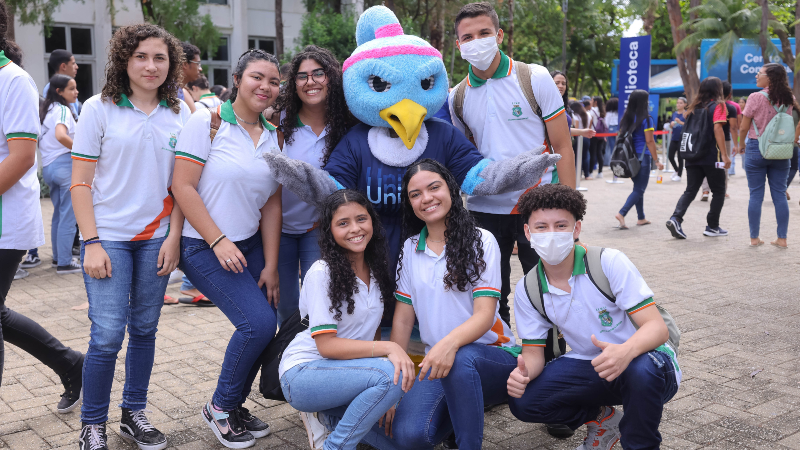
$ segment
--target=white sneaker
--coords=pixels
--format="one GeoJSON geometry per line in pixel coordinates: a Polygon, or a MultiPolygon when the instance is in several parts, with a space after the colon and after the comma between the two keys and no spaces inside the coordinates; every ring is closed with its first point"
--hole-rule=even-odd
{"type": "Polygon", "coordinates": [[[671,179],[674,182],[679,182],[681,181],[681,177],[676,174],[672,176],[671,179]]]}
{"type": "Polygon", "coordinates": [[[23,269],[18,267],[17,271],[15,273],[14,280],[22,279],[27,277],[31,274],[29,272],[23,269]]]}
{"type": "Polygon", "coordinates": [[[312,413],[300,412],[300,416],[307,432],[310,448],[313,450],[323,450],[324,443],[330,433],[324,425],[319,420],[317,416],[318,413],[312,413]]]}
{"type": "Polygon", "coordinates": [[[175,269],[170,275],[168,282],[168,284],[173,284],[175,283],[182,282],[183,273],[180,269],[175,269]]]}
{"type": "Polygon", "coordinates": [[[598,172],[596,178],[601,179],[603,179],[604,178],[603,173],[604,172],[598,172]]]}
{"type": "Polygon", "coordinates": [[[609,450],[615,446],[620,438],[619,424],[624,414],[612,407],[604,407],[605,416],[599,421],[593,421],[587,422],[587,436],[582,445],[575,450],[609,450]]]}

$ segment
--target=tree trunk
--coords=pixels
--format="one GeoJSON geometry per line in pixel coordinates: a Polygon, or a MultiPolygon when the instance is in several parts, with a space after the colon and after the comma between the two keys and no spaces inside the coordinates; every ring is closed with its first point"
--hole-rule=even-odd
{"type": "MultiPolygon", "coordinates": [[[[684,86],[684,90],[690,103],[699,90],[699,79],[696,68],[697,62],[697,48],[690,48],[681,53],[676,55],[678,63],[679,72],[684,86]]],[[[672,29],[673,42],[676,47],[682,40],[686,38],[686,31],[681,28],[683,21],[680,4],[680,0],[665,0],[672,29]]],[[[697,2],[699,5],[699,0],[691,0],[692,6],[697,2]]],[[[694,13],[690,17],[697,17],[694,13]]]]}
{"type": "Polygon", "coordinates": [[[508,35],[508,48],[509,56],[512,60],[514,56],[513,49],[513,40],[514,18],[514,0],[508,0],[509,12],[509,23],[507,37],[508,35]]]}
{"type": "Polygon", "coordinates": [[[659,0],[651,0],[650,4],[643,15],[642,19],[643,23],[642,29],[646,34],[650,34],[655,22],[656,18],[656,11],[659,5],[659,0]]]}
{"type": "Polygon", "coordinates": [[[770,62],[767,54],[768,36],[768,18],[769,14],[768,1],[766,0],[761,0],[761,19],[759,39],[759,44],[761,48],[762,58],[763,64],[766,64],[770,62]]]}
{"type": "Polygon", "coordinates": [[[8,24],[7,23],[6,39],[8,40],[15,41],[15,6],[12,4],[7,4],[8,24]]]}
{"type": "Polygon", "coordinates": [[[389,0],[385,1],[385,6],[391,10],[396,13],[394,0],[389,0]]]}
{"type": "Polygon", "coordinates": [[[582,54],[583,53],[579,52],[576,59],[576,75],[575,82],[573,85],[573,94],[577,99],[578,95],[578,91],[580,83],[581,75],[581,64],[582,54]]]}
{"type": "Polygon", "coordinates": [[[732,83],[732,57],[733,56],[729,57],[727,68],[727,81],[730,83],[732,83]]]}
{"type": "Polygon", "coordinates": [[[593,74],[592,73],[591,77],[595,84],[602,98],[604,103],[605,103],[607,99],[606,94],[602,86],[597,77],[593,74]]]}
{"type": "Polygon", "coordinates": [[[283,58],[284,48],[284,29],[282,15],[282,0],[275,0],[275,17],[276,39],[276,56],[279,61],[283,58]]]}
{"type": "MultiPolygon", "coordinates": [[[[792,53],[791,44],[789,40],[790,36],[785,32],[778,30],[773,30],[780,40],[782,53],[781,56],[785,64],[789,66],[794,71],[796,57],[792,53]]],[[[767,8],[768,13],[767,20],[778,20],[767,8]]],[[[759,5],[763,8],[764,0],[756,0],[759,5]]],[[[800,23],[795,28],[796,31],[795,36],[799,30],[800,32],[800,23]]],[[[796,18],[800,19],[800,16],[797,16],[797,10],[796,13],[796,18]]],[[[800,0],[798,3],[798,7],[800,7],[800,0]]]]}
{"type": "Polygon", "coordinates": [[[437,0],[433,8],[433,19],[429,30],[430,36],[430,44],[442,54],[444,50],[444,8],[445,0],[437,0]]]}

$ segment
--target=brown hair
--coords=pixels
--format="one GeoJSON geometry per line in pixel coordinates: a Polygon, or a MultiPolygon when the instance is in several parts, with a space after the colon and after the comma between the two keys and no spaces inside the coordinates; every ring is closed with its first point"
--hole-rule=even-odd
{"type": "Polygon", "coordinates": [[[468,18],[472,18],[480,16],[486,16],[491,19],[496,31],[500,29],[499,18],[493,6],[487,2],[478,2],[474,3],[469,3],[463,6],[458,13],[455,19],[454,28],[456,38],[458,38],[458,26],[463,19],[468,18]]]}
{"type": "Polygon", "coordinates": [[[181,75],[182,65],[185,61],[181,42],[161,27],[150,24],[138,24],[119,28],[114,34],[109,43],[109,58],[105,72],[106,82],[102,90],[102,100],[109,99],[115,103],[120,102],[122,94],[130,96],[132,92],[126,66],[141,42],[149,38],[157,38],[163,40],[168,49],[169,63],[169,69],[165,81],[158,89],[157,97],[161,100],[165,100],[168,106],[177,114],[180,110],[180,101],[177,96],[181,75]]]}
{"type": "Polygon", "coordinates": [[[794,102],[792,91],[788,84],[788,80],[787,73],[783,65],[775,63],[768,63],[763,66],[765,70],[766,75],[769,80],[769,99],[771,104],[776,105],[792,106],[794,102]]]}
{"type": "Polygon", "coordinates": [[[529,220],[531,215],[534,211],[545,209],[559,209],[569,211],[577,221],[582,220],[586,211],[586,200],[580,192],[568,186],[559,184],[547,184],[530,190],[521,196],[519,200],[518,207],[520,215],[524,218],[526,224],[529,220]]]}

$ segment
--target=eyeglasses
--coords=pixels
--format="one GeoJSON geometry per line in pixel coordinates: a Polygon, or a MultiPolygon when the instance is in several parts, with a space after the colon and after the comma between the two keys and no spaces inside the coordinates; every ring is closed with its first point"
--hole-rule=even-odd
{"type": "Polygon", "coordinates": [[[202,64],[202,62],[200,61],[189,60],[186,62],[191,63],[199,65],[198,66],[202,64]]]}
{"type": "MultiPolygon", "coordinates": [[[[325,70],[320,68],[312,71],[310,75],[315,82],[320,84],[324,82],[326,78],[325,70]]],[[[305,72],[298,72],[295,77],[296,84],[299,86],[303,86],[307,84],[309,78],[309,74],[305,72]]]]}

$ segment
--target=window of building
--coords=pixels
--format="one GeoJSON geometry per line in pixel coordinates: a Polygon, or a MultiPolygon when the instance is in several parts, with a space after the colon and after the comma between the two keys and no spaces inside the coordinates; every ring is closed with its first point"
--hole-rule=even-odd
{"type": "Polygon", "coordinates": [[[93,49],[93,28],[89,26],[76,26],[59,24],[51,27],[49,36],[45,36],[44,40],[45,50],[45,64],[48,80],[55,73],[48,65],[50,53],[57,49],[64,49],[70,51],[74,56],[79,68],[75,78],[79,95],[79,101],[84,101],[94,95],[93,72],[96,59],[93,49]]]}
{"type": "Polygon", "coordinates": [[[205,0],[206,3],[212,4],[227,5],[229,1],[225,0],[205,0]]]}
{"type": "Polygon", "coordinates": [[[265,51],[271,54],[275,54],[275,38],[253,37],[251,36],[248,40],[248,49],[260,49],[265,51]]]}
{"type": "Polygon", "coordinates": [[[229,37],[223,36],[221,39],[220,44],[215,55],[210,58],[207,51],[202,51],[201,58],[204,73],[208,79],[211,85],[219,84],[226,87],[230,87],[230,73],[231,67],[229,45],[229,37]]]}

